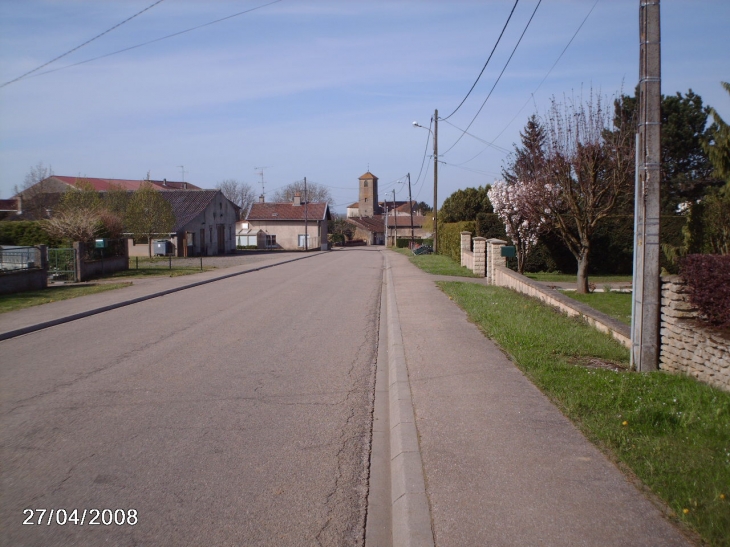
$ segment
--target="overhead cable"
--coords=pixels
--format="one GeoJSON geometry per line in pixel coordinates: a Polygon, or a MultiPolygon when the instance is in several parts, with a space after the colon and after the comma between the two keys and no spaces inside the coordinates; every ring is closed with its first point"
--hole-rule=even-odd
{"type": "Polygon", "coordinates": [[[444,121],[448,119],[459,110],[471,93],[477,84],[488,65],[511,19],[519,0],[516,0],[499,36],[488,58],[478,76],[468,92],[453,112],[444,118],[442,118],[444,121]]]}
{"type": "Polygon", "coordinates": [[[275,4],[283,0],[273,0],[271,2],[246,10],[206,23],[181,31],[145,42],[103,55],[55,69],[49,70],[33,76],[39,76],[90,62],[111,56],[128,51],[180,35],[233,18],[275,4]]]}
{"type": "Polygon", "coordinates": [[[450,150],[454,148],[463,137],[479,115],[496,87],[509,64],[512,58],[531,23],[537,10],[543,0],[539,0],[519,39],[498,77],[486,98],[477,112],[467,127],[452,146],[441,155],[447,154],[450,150]]]}
{"type": "Polygon", "coordinates": [[[117,28],[162,2],[164,0],[158,0],[144,9],[138,12],[112,27],[70,50],[39,66],[10,81],[6,82],[0,86],[1,88],[18,81],[43,68],[83,47],[117,28]]]}

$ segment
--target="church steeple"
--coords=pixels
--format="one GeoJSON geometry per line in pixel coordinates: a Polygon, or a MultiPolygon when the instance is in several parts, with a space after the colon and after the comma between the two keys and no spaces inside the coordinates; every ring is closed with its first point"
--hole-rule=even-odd
{"type": "Polygon", "coordinates": [[[378,204],[378,192],[377,188],[378,178],[369,171],[359,177],[359,215],[362,217],[372,217],[380,212],[378,204]]]}

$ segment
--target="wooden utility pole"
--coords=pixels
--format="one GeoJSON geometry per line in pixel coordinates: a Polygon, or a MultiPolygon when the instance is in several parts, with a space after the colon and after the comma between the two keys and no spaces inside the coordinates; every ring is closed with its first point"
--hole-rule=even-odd
{"type": "Polygon", "coordinates": [[[436,108],[434,116],[434,130],[433,134],[434,138],[434,197],[433,211],[434,215],[433,220],[433,249],[434,255],[437,251],[438,224],[437,215],[438,211],[437,204],[438,164],[438,111],[436,108]]]}
{"type": "Polygon", "coordinates": [[[660,0],[640,0],[640,71],[639,94],[639,118],[637,142],[637,171],[636,175],[634,257],[632,314],[632,339],[631,368],[640,371],[652,371],[658,369],[660,334],[660,305],[661,301],[660,258],[660,186],[661,164],[661,77],[660,0]]]}
{"type": "Polygon", "coordinates": [[[393,200],[394,234],[394,248],[397,248],[397,220],[396,193],[395,188],[392,190],[393,194],[393,200]]]}
{"type": "Polygon", "coordinates": [[[305,224],[305,252],[308,251],[308,211],[307,188],[307,180],[304,176],[304,198],[305,224]]]}
{"type": "Polygon", "coordinates": [[[410,172],[407,175],[408,180],[409,202],[410,217],[411,233],[411,251],[414,246],[414,235],[413,212],[413,206],[411,194],[411,187],[410,172]]]}

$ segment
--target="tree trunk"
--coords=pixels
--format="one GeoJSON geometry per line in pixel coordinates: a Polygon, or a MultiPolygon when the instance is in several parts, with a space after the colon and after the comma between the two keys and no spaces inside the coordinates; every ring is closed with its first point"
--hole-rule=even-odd
{"type": "Polygon", "coordinates": [[[151,236],[148,236],[148,255],[151,260],[152,256],[152,250],[151,252],[152,247],[152,243],[151,236]]]}
{"type": "Polygon", "coordinates": [[[579,256],[578,261],[577,284],[576,288],[577,293],[584,294],[589,293],[588,277],[589,249],[585,248],[581,250],[580,258],[579,256]]]}

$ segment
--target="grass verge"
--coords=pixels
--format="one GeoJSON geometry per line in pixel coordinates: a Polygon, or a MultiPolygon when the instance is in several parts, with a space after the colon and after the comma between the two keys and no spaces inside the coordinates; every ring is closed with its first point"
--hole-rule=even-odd
{"type": "Polygon", "coordinates": [[[580,294],[570,291],[565,291],[562,294],[588,305],[595,309],[604,313],[628,325],[631,325],[631,317],[632,297],[631,293],[608,292],[600,293],[580,294]]]}
{"type": "MultiPolygon", "coordinates": [[[[543,282],[563,282],[576,283],[576,274],[570,274],[537,272],[539,273],[526,273],[525,276],[531,279],[543,282]]],[[[603,275],[601,276],[589,276],[589,282],[594,283],[600,287],[600,284],[605,283],[632,283],[632,276],[620,275],[603,275]]]]}
{"type": "Polygon", "coordinates": [[[477,277],[471,271],[457,263],[447,256],[434,254],[424,255],[415,255],[408,249],[395,249],[395,251],[407,256],[412,263],[423,270],[427,273],[437,275],[443,275],[465,277],[477,277]]]}
{"type": "Polygon", "coordinates": [[[134,278],[154,276],[159,276],[174,277],[194,274],[215,269],[214,267],[204,267],[202,271],[199,267],[174,267],[170,269],[167,267],[157,266],[155,267],[147,267],[133,268],[128,270],[116,272],[112,274],[103,276],[106,278],[134,278]]]}
{"type": "Polygon", "coordinates": [[[676,518],[698,532],[712,546],[730,546],[730,394],[710,387],[685,376],[657,372],[640,374],[579,365],[595,363],[628,365],[629,351],[610,338],[578,320],[569,318],[538,302],[505,289],[468,283],[440,282],[441,289],[467,312],[471,320],[508,352],[523,371],[586,435],[612,458],[626,466],[675,513],[676,518]]]}
{"type": "Polygon", "coordinates": [[[133,283],[127,282],[120,283],[97,284],[78,286],[65,286],[49,287],[44,290],[23,292],[14,294],[0,295],[0,313],[8,312],[56,301],[64,300],[130,286],[133,283]]]}

